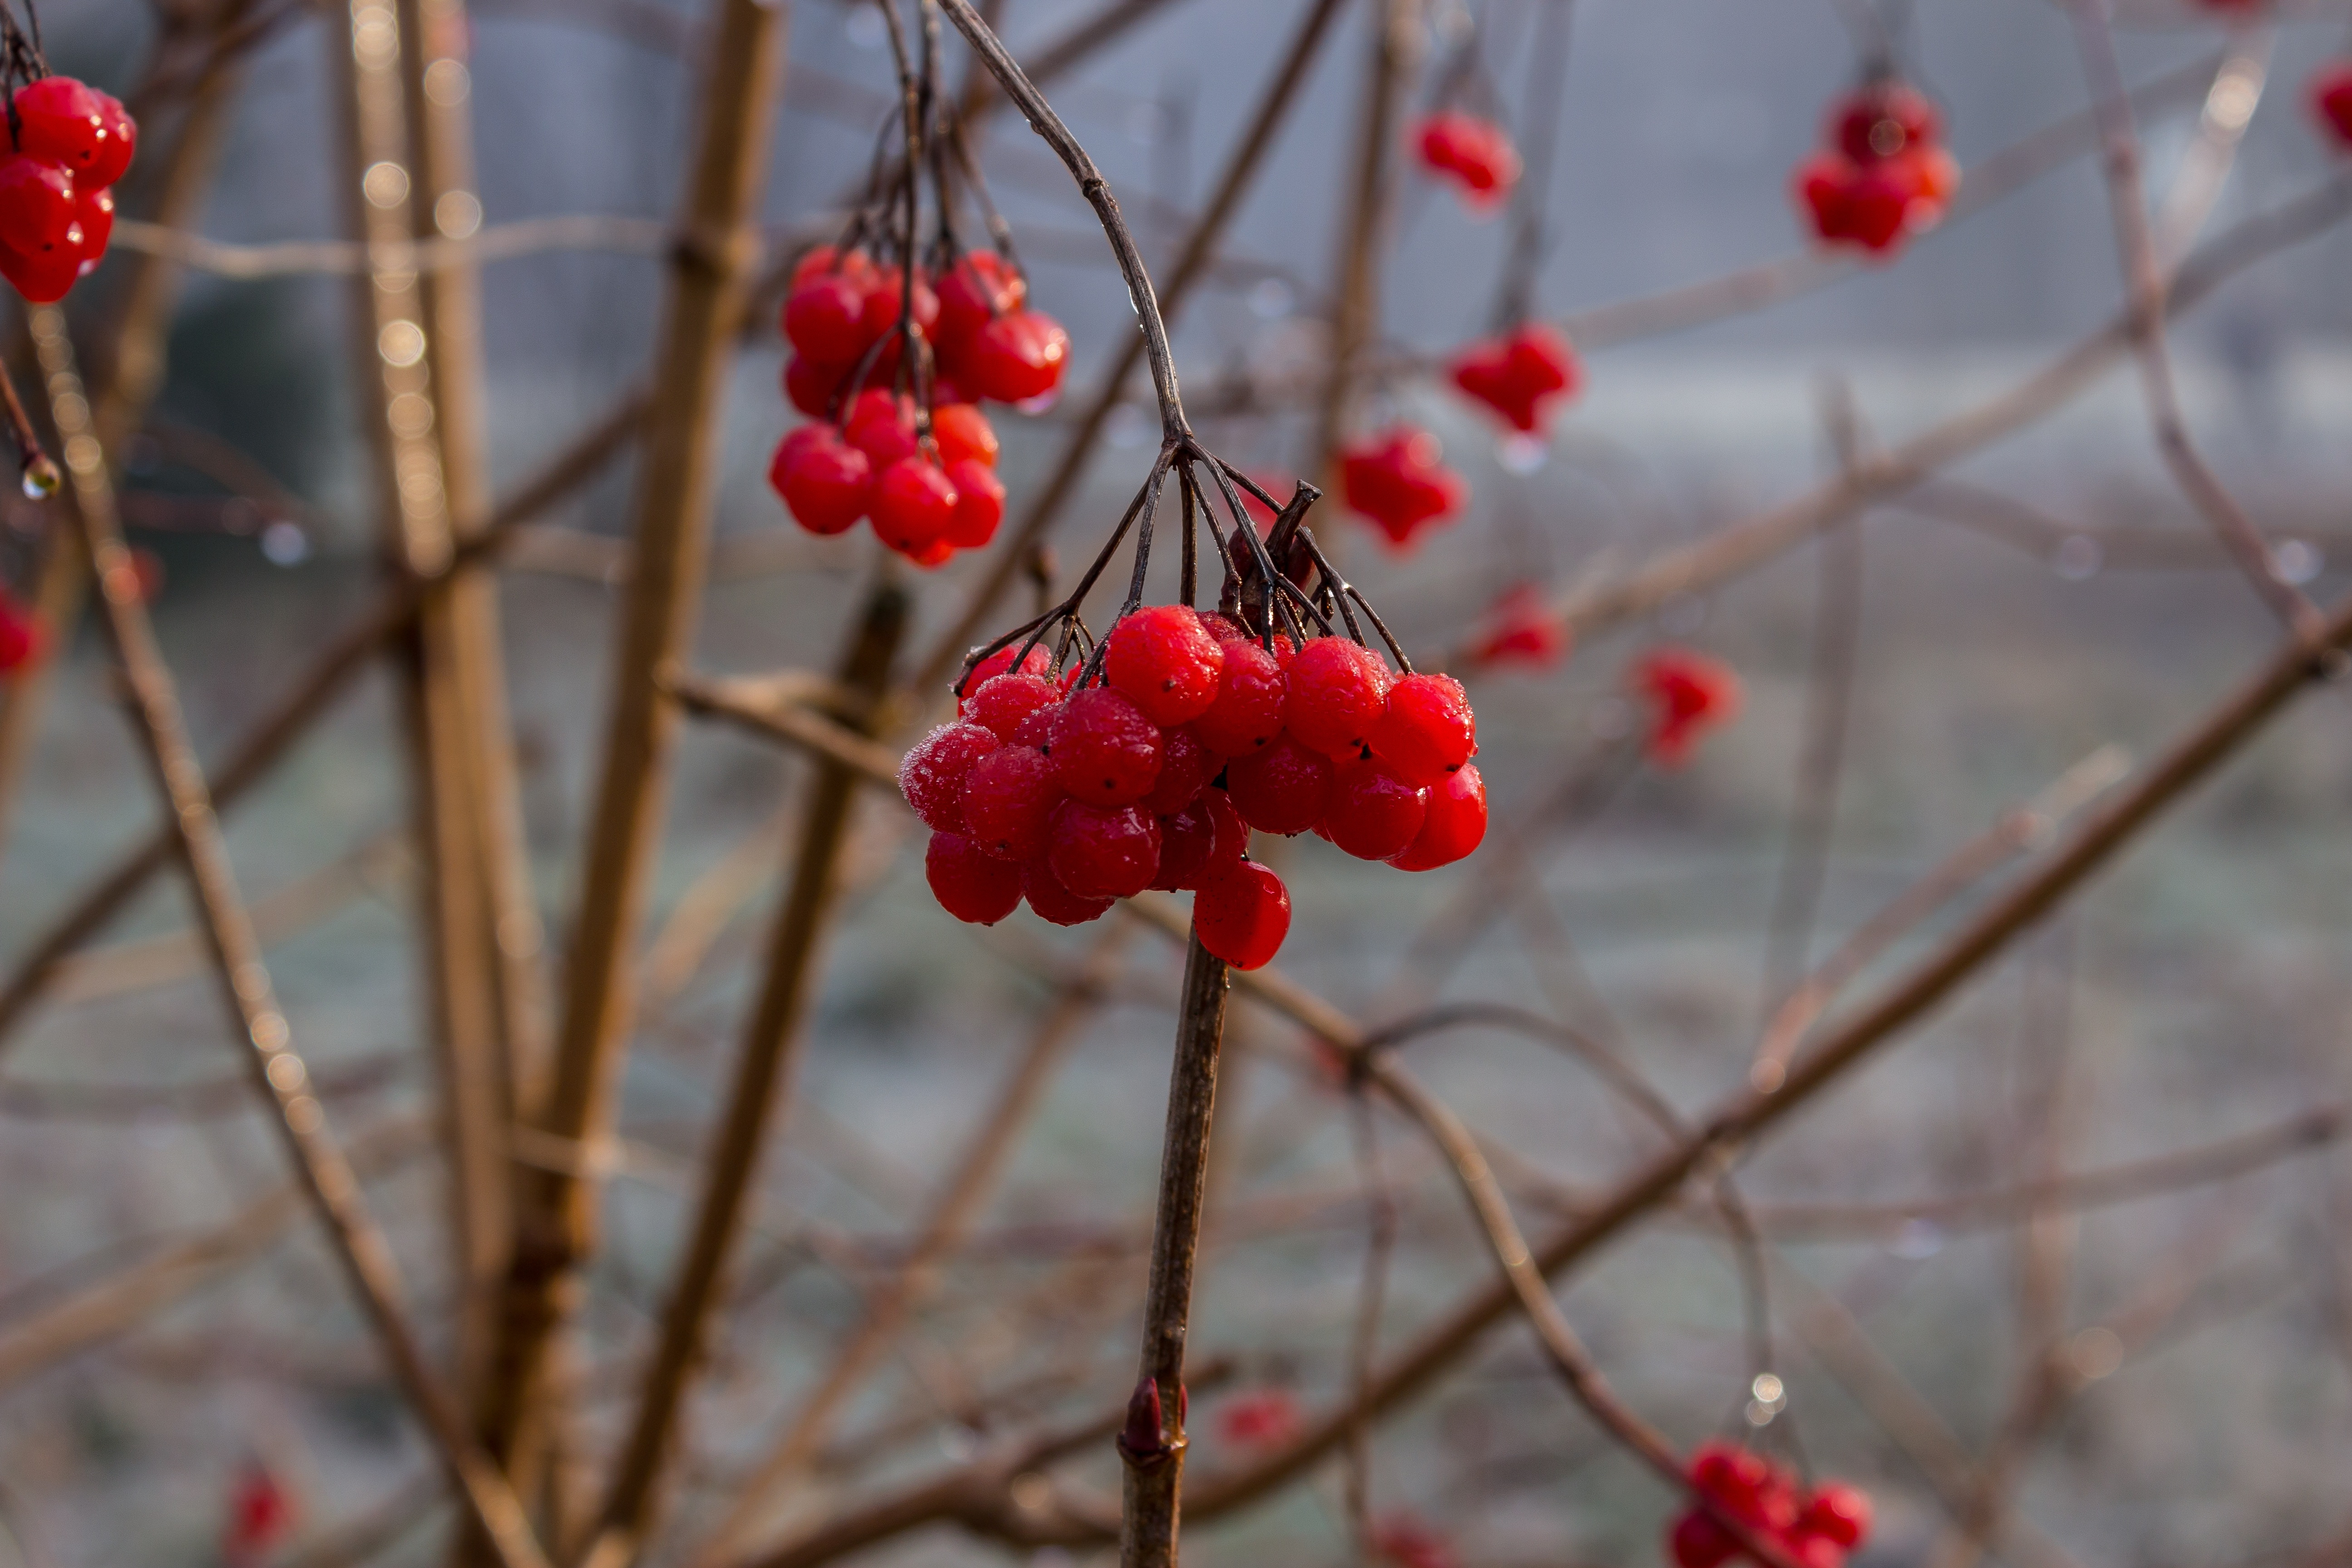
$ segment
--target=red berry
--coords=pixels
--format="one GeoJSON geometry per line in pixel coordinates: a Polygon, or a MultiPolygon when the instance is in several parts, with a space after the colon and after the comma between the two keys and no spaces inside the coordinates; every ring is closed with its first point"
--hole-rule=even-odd
{"type": "Polygon", "coordinates": [[[824,536],[848,531],[866,512],[872,486],[872,467],[866,454],[842,441],[834,426],[810,423],[788,433],[778,446],[769,473],[770,482],[797,521],[809,531],[824,536]]]}
{"type": "Polygon", "coordinates": [[[1076,692],[1065,706],[1050,748],[1063,789],[1073,796],[1098,805],[1119,805],[1141,800],[1155,784],[1160,766],[1160,731],[1124,694],[1108,688],[1097,687],[1076,692]]]}
{"type": "Polygon", "coordinates": [[[982,329],[992,317],[1019,309],[1027,297],[1026,280],[1003,257],[993,252],[973,252],[961,258],[938,285],[939,312],[937,338],[940,343],[961,345],[982,329]]]}
{"type": "Polygon", "coordinates": [[[1286,1444],[1305,1429],[1305,1419],[1297,1401],[1288,1391],[1277,1387],[1240,1394],[1226,1401],[1218,1415],[1217,1428],[1220,1438],[1239,1447],[1271,1448],[1286,1444]]]}
{"type": "Polygon", "coordinates": [[[1430,433],[1409,426],[1391,430],[1378,441],[1345,448],[1341,454],[1341,495],[1349,510],[1371,521],[1399,551],[1408,547],[1422,529],[1458,513],[1466,503],[1469,491],[1460,477],[1442,465],[1439,443],[1430,433]]]}
{"type": "Polygon", "coordinates": [[[121,115],[121,106],[70,77],[50,76],[18,88],[13,100],[19,122],[18,149],[26,154],[56,163],[101,186],[112,184],[131,160],[128,147],[110,148],[116,140],[108,108],[110,103],[114,116],[121,115]]]}
{"type": "Polygon", "coordinates": [[[969,838],[954,832],[934,832],[926,855],[926,879],[940,906],[960,921],[991,926],[1010,914],[1021,902],[1023,889],[1021,868],[985,854],[969,838]]]}
{"type": "Polygon", "coordinates": [[[1654,720],[1647,742],[1648,754],[1656,765],[1671,769],[1685,763],[1694,744],[1706,731],[1737,718],[1742,705],[1742,691],[1737,674],[1724,663],[1688,648],[1670,646],[1654,649],[1638,663],[1633,673],[1633,689],[1654,707],[1654,720]]]}
{"type": "Polygon", "coordinates": [[[845,368],[856,363],[877,334],[867,331],[863,323],[867,298],[866,289],[840,272],[820,274],[793,288],[783,308],[782,324],[785,336],[796,351],[816,363],[845,368]]]}
{"type": "Polygon", "coordinates": [[[1695,1508],[1679,1516],[1669,1533],[1668,1551],[1678,1568],[1719,1568],[1739,1552],[1738,1542],[1724,1526],[1704,1510],[1695,1508]]]}
{"type": "Polygon", "coordinates": [[[114,225],[116,205],[110,190],[84,186],[78,188],[76,197],[76,219],[82,233],[79,271],[85,275],[95,268],[107,250],[114,225]]]}
{"type": "Polygon", "coordinates": [[[1937,142],[1941,134],[1940,117],[1931,101],[1906,83],[1887,80],[1866,88],[1832,105],[1827,127],[1827,140],[1856,164],[1865,164],[1904,154],[1921,145],[1937,142]]]}
{"type": "Polygon", "coordinates": [[[1035,674],[1006,673],[993,677],[973,689],[961,706],[962,716],[972,724],[982,726],[1003,741],[1014,741],[1024,721],[1038,710],[1057,708],[1062,696],[1053,683],[1035,674]]]}
{"type": "Polygon", "coordinates": [[[1184,809],[1197,798],[1221,766],[1188,727],[1163,730],[1160,738],[1160,767],[1154,784],[1141,801],[1149,811],[1163,816],[1184,809]]]}
{"type": "Polygon", "coordinates": [[[1045,853],[1051,814],[1063,796],[1052,762],[1034,747],[1007,744],[977,759],[969,768],[961,797],[965,830],[986,853],[1002,859],[1024,862],[1045,853]]]}
{"type": "Polygon", "coordinates": [[[958,383],[976,396],[1008,403],[1022,403],[1051,392],[1058,385],[1068,353],[1068,338],[1062,326],[1042,313],[1024,308],[995,317],[973,335],[959,363],[958,383]]]}
{"type": "Polygon", "coordinates": [[[943,464],[950,466],[961,460],[971,459],[992,468],[996,463],[1001,444],[982,412],[971,403],[937,404],[932,410],[932,433],[943,464]]]}
{"type": "MultiPolygon", "coordinates": [[[[957,687],[958,695],[967,709],[972,695],[983,685],[997,676],[1013,670],[1015,658],[1024,646],[1024,641],[1015,641],[982,659],[957,687]]],[[[1029,649],[1021,661],[1020,673],[1045,676],[1051,671],[1051,658],[1043,645],[1029,649]]]]}
{"type": "Polygon", "coordinates": [[[1319,831],[1342,851],[1364,860],[1384,860],[1403,851],[1415,841],[1427,818],[1428,789],[1400,779],[1388,766],[1374,759],[1342,765],[1333,777],[1319,831]]]}
{"type": "Polygon", "coordinates": [[[1448,178],[1473,210],[1492,210],[1507,197],[1521,172],[1520,161],[1506,132],[1496,123],[1456,110],[1432,115],[1422,122],[1414,141],[1423,166],[1448,178]]]}
{"type": "Polygon", "coordinates": [[[1193,929],[1204,949],[1234,967],[1246,970],[1260,968],[1273,958],[1286,938],[1290,921],[1290,904],[1286,888],[1270,868],[1258,862],[1244,861],[1222,867],[1204,879],[1194,899],[1193,929]]]}
{"type": "Polygon", "coordinates": [[[2313,109],[2324,130],[2342,150],[2352,151],[2352,61],[2336,61],[2321,69],[2313,79],[2309,88],[2313,109]]]}
{"type": "Polygon", "coordinates": [[[1560,399],[1573,396],[1581,380],[1580,366],[1565,338],[1541,322],[1524,323],[1506,337],[1472,346],[1454,361],[1451,373],[1454,384],[1468,395],[1494,409],[1515,429],[1534,433],[1549,420],[1550,407],[1560,399]]]}
{"type": "Polygon", "coordinates": [[[1221,792],[1210,790],[1180,811],[1160,816],[1160,860],[1152,888],[1171,891],[1196,889],[1213,866],[1244,857],[1247,830],[1221,792]]]}
{"type": "Polygon", "coordinates": [[[1869,1496],[1859,1489],[1841,1483],[1829,1483],[1814,1492],[1799,1517],[1797,1530],[1826,1539],[1843,1550],[1853,1550],[1869,1532],[1874,1512],[1869,1496]]]}
{"type": "Polygon", "coordinates": [[[1139,805],[1099,807],[1067,799],[1055,812],[1048,832],[1047,864],[1066,889],[1083,899],[1113,899],[1129,896],[1149,887],[1159,870],[1160,838],[1157,817],[1139,805]]]}
{"type": "Polygon", "coordinates": [[[892,548],[912,557],[943,542],[953,522],[959,495],[941,469],[918,456],[896,461],[879,471],[869,500],[869,511],[877,536],[892,548]]]}
{"type": "Polygon", "coordinates": [[[1195,731],[1213,752],[1228,756],[1245,755],[1266,747],[1282,731],[1288,690],[1287,677],[1276,656],[1255,642],[1244,639],[1222,643],[1223,661],[1216,695],[1210,707],[1192,722],[1195,731]]]}
{"type": "Polygon", "coordinates": [[[906,801],[923,823],[936,831],[960,834],[967,831],[961,797],[972,769],[980,760],[1000,748],[999,735],[977,723],[957,722],[938,727],[904,754],[898,773],[898,782],[906,801]]]}
{"type": "Polygon", "coordinates": [[[53,303],[64,298],[80,275],[82,263],[77,248],[28,256],[10,250],[0,250],[0,271],[26,300],[33,303],[53,303]]]}
{"type": "Polygon", "coordinates": [[[0,245],[31,257],[53,250],[78,249],[81,242],[70,236],[79,216],[74,180],[64,165],[50,161],[24,156],[0,158],[0,245]]]}
{"type": "Polygon", "coordinates": [[[1432,785],[1469,760],[1476,751],[1475,717],[1462,684],[1448,675],[1418,673],[1399,678],[1389,689],[1385,707],[1367,739],[1372,752],[1401,778],[1415,785],[1432,785]]]}
{"type": "Polygon", "coordinates": [[[1139,609],[1125,617],[1110,632],[1105,656],[1105,672],[1110,685],[1129,697],[1150,720],[1164,727],[1184,723],[1205,712],[1218,698],[1224,654],[1189,606],[1169,605],[1139,609]]]}
{"type": "Polygon", "coordinates": [[[990,467],[968,457],[949,462],[944,470],[958,497],[946,541],[957,548],[982,548],[992,541],[1003,517],[1005,489],[990,467]]]}
{"type": "Polygon", "coordinates": [[[1029,860],[1021,866],[1022,890],[1033,911],[1051,923],[1066,926],[1079,925],[1098,918],[1112,907],[1113,900],[1083,898],[1068,890],[1057,879],[1043,858],[1029,860]]]}
{"type": "Polygon", "coordinates": [[[878,388],[866,388],[852,399],[844,412],[843,431],[848,443],[866,454],[877,474],[898,460],[919,455],[912,400],[878,388]]]}
{"type": "Polygon", "coordinates": [[[35,662],[41,653],[43,641],[39,622],[5,595],[0,595],[0,674],[11,674],[35,662]]]}
{"type": "Polygon", "coordinates": [[[1359,754],[1384,711],[1390,674],[1384,663],[1368,648],[1342,637],[1319,637],[1309,640],[1292,661],[1288,671],[1284,725],[1292,736],[1306,746],[1338,757],[1359,754]]]}
{"type": "Polygon", "coordinates": [[[812,418],[830,418],[834,399],[840,386],[844,373],[840,368],[824,365],[796,353],[786,361],[782,384],[791,406],[812,418]]]}
{"type": "Polygon", "coordinates": [[[1487,808],[1483,782],[1475,764],[1465,764],[1427,791],[1425,821],[1417,836],[1403,851],[1388,858],[1388,864],[1406,871],[1423,871],[1465,858],[1482,843],[1487,825],[1487,808]]]}
{"type": "Polygon", "coordinates": [[[1572,640],[1565,622],[1551,607],[1539,588],[1523,583],[1507,590],[1488,611],[1488,629],[1473,646],[1469,655],[1474,664],[1484,668],[1513,663],[1539,669],[1554,667],[1567,656],[1572,640]]]}
{"type": "Polygon", "coordinates": [[[124,176],[134,159],[137,142],[137,125],[123,104],[108,93],[92,89],[93,96],[98,100],[105,134],[92,164],[84,173],[98,188],[111,187],[124,176]]]}
{"type": "MultiPolygon", "coordinates": [[[[898,268],[891,266],[880,268],[863,297],[861,326],[868,344],[898,329],[904,304],[903,275],[898,268]]],[[[940,301],[918,268],[914,290],[912,323],[918,334],[929,338],[940,313],[940,301]]]]}
{"type": "Polygon", "coordinates": [[[1226,770],[1227,788],[1234,807],[1250,826],[1270,834],[1288,836],[1311,828],[1324,817],[1334,769],[1330,758],[1302,744],[1295,736],[1285,734],[1265,749],[1231,761],[1226,770]]]}

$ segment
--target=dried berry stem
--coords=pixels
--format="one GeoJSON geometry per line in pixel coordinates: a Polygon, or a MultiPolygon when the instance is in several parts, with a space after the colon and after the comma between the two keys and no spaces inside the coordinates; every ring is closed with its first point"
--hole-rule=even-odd
{"type": "Polygon", "coordinates": [[[1119,1445],[1124,1469],[1120,1568],[1175,1568],[1185,1436],[1184,1356],[1228,989],[1226,964],[1204,951],[1196,935],[1190,939],[1169,1100],[1144,1321],[1139,1380],[1119,1445]]]}

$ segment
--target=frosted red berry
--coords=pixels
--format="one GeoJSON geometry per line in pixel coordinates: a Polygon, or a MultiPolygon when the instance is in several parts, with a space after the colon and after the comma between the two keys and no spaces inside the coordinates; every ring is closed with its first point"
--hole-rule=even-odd
{"type": "Polygon", "coordinates": [[[1013,912],[1023,899],[1022,869],[1016,865],[986,855],[968,837],[953,832],[935,832],[926,852],[926,879],[940,906],[957,919],[971,923],[992,925],[1013,912]]]}
{"type": "Polygon", "coordinates": [[[1372,752],[1400,777],[1415,785],[1433,784],[1468,761],[1476,751],[1475,717],[1461,682],[1443,674],[1416,673],[1399,678],[1388,690],[1384,708],[1366,738],[1372,752]]]}
{"type": "Polygon", "coordinates": [[[1332,778],[1318,831],[1343,852],[1367,860],[1384,860],[1405,850],[1415,841],[1427,818],[1428,789],[1402,779],[1377,759],[1343,764],[1332,778]]]}
{"type": "Polygon", "coordinates": [[[965,830],[985,852],[998,858],[1017,861],[1032,860],[1045,853],[1051,814],[1063,797],[1053,762],[1034,747],[1005,745],[979,758],[969,769],[961,797],[965,830]]]}
{"type": "Polygon", "coordinates": [[[1426,816],[1419,833],[1406,848],[1388,858],[1389,865],[1406,871],[1424,871],[1458,861],[1475,850],[1485,837],[1488,815],[1484,782],[1475,763],[1467,763],[1426,791],[1426,816]]]}
{"type": "Polygon", "coordinates": [[[1073,796],[1097,805],[1119,805],[1140,800],[1156,783],[1160,764],[1160,731],[1123,694],[1110,688],[1094,687],[1074,693],[1064,709],[1052,744],[1053,760],[1064,790],[1073,796]]]}
{"type": "Polygon", "coordinates": [[[1218,867],[1202,883],[1195,896],[1192,926],[1204,950],[1238,969],[1257,969],[1271,960],[1286,939],[1290,922],[1290,900],[1286,886],[1270,868],[1258,862],[1243,861],[1218,867]]]}
{"type": "Polygon", "coordinates": [[[1149,887],[1159,870],[1160,838],[1157,817],[1139,805],[1100,807],[1067,799],[1055,808],[1048,831],[1047,865],[1064,887],[1082,899],[1113,899],[1129,896],[1149,887]]]}
{"type": "Polygon", "coordinates": [[[1171,605],[1141,608],[1123,617],[1110,633],[1105,653],[1105,673],[1111,686],[1127,696],[1150,720],[1164,727],[1182,724],[1204,713],[1217,699],[1225,653],[1189,606],[1171,605]]]}
{"type": "Polygon", "coordinates": [[[867,506],[876,535],[893,549],[911,557],[944,542],[953,521],[959,494],[940,468],[919,457],[903,458],[878,471],[867,506]]]}
{"type": "Polygon", "coordinates": [[[985,546],[992,541],[1003,520],[1006,491],[991,468],[973,458],[961,458],[947,464],[944,472],[958,497],[946,536],[947,542],[957,548],[974,549],[985,546]]]}
{"type": "Polygon", "coordinates": [[[776,450],[769,473],[770,481],[796,521],[809,531],[822,535],[838,534],[853,527],[867,510],[873,479],[873,466],[866,454],[844,441],[832,425],[810,424],[788,433],[776,450]]]}
{"type": "Polygon", "coordinates": [[[1351,756],[1360,752],[1385,710],[1390,672],[1384,663],[1368,648],[1340,637],[1311,638],[1293,659],[1288,669],[1284,724],[1292,737],[1307,747],[1336,756],[1351,756]]]}
{"type": "Polygon", "coordinates": [[[1302,744],[1296,736],[1286,733],[1266,748],[1230,762],[1226,770],[1227,788],[1234,805],[1247,825],[1262,832],[1287,836],[1308,830],[1323,818],[1334,770],[1330,757],[1302,744]]]}
{"type": "Polygon", "coordinates": [[[1024,721],[1038,710],[1057,708],[1062,695],[1052,682],[1035,674],[1009,672],[993,677],[973,689],[962,706],[963,718],[1008,742],[1016,740],[1024,721]]]}
{"type": "MultiPolygon", "coordinates": [[[[977,689],[998,675],[1013,671],[1017,655],[1022,654],[1023,644],[1017,642],[995,651],[979,661],[956,689],[961,701],[967,709],[977,689]]],[[[1020,672],[1042,676],[1050,673],[1052,662],[1045,647],[1040,646],[1027,648],[1025,655],[1020,658],[1020,672]]]]}
{"type": "Polygon", "coordinates": [[[1078,925],[1099,918],[1111,908],[1115,900],[1108,899],[1086,899],[1066,889],[1041,857],[1024,863],[1020,869],[1024,896],[1034,912],[1052,924],[1066,926],[1078,925]]]}
{"type": "Polygon", "coordinates": [[[1163,730],[1160,738],[1160,764],[1155,782],[1141,802],[1147,809],[1163,816],[1191,805],[1223,765],[1187,726],[1163,730]]]}
{"type": "Polygon", "coordinates": [[[1210,706],[1192,721],[1195,732],[1213,751],[1227,756],[1244,756],[1269,745],[1282,731],[1288,689],[1287,677],[1276,655],[1250,640],[1223,642],[1218,689],[1210,706]]]}
{"type": "Polygon", "coordinates": [[[936,831],[963,833],[967,829],[961,797],[973,765],[1001,746],[1001,737],[979,723],[959,722],[938,727],[904,754],[897,777],[902,794],[920,821],[936,831]]]}

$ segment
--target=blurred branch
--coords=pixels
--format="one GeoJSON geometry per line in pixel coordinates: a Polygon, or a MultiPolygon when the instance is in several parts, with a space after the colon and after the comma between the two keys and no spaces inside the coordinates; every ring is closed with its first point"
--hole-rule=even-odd
{"type": "Polygon", "coordinates": [[[671,238],[670,226],[660,220],[606,215],[558,215],[487,226],[464,239],[441,237],[372,245],[362,240],[237,244],[213,240],[163,224],[124,218],[114,226],[113,243],[117,247],[169,260],[190,269],[241,280],[282,277],[331,275],[359,276],[379,268],[410,272],[467,263],[477,265],[551,252],[585,251],[657,256],[671,238]]]}

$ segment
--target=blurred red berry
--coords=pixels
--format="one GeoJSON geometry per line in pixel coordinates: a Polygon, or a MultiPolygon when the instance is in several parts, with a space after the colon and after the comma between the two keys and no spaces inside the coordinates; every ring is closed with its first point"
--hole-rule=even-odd
{"type": "Polygon", "coordinates": [[[1400,552],[1410,546],[1422,529],[1459,513],[1467,501],[1467,487],[1458,475],[1442,465],[1439,443],[1429,432],[1407,426],[1391,430],[1375,441],[1344,448],[1340,455],[1342,500],[1349,510],[1370,520],[1400,552]]]}
{"type": "Polygon", "coordinates": [[[894,550],[912,557],[947,542],[960,496],[941,469],[919,456],[900,458],[877,473],[867,506],[876,535],[894,550]]]}
{"type": "Polygon", "coordinates": [[[943,464],[950,465],[968,458],[993,468],[1001,447],[992,426],[978,406],[961,402],[935,402],[931,416],[933,437],[943,464]]]}
{"type": "Polygon", "coordinates": [[[1493,121],[1459,110],[1444,110],[1422,120],[1413,135],[1413,145],[1423,166],[1454,184],[1465,201],[1474,211],[1491,211],[1507,200],[1521,172],[1521,162],[1507,132],[1493,121]]]}
{"type": "Polygon", "coordinates": [[[1304,1418],[1295,1396],[1284,1388],[1270,1388],[1244,1392],[1226,1400],[1217,1413],[1217,1429],[1223,1440],[1239,1448],[1269,1448],[1283,1446],[1304,1430],[1304,1418]]]}
{"type": "Polygon", "coordinates": [[[1514,664],[1539,669],[1557,666],[1569,653],[1571,639],[1564,620],[1553,610],[1540,588],[1528,583],[1509,587],[1487,611],[1486,629],[1471,647],[1470,658],[1475,667],[1486,668],[1514,664]]]}
{"type": "Polygon", "coordinates": [[[803,426],[787,434],[776,449],[769,473],[770,482],[795,521],[810,532],[829,536],[848,531],[866,512],[872,485],[874,468],[866,454],[844,441],[834,426],[818,423],[803,426]]]}
{"type": "Polygon", "coordinates": [[[1633,688],[1655,710],[1646,747],[1652,761],[1661,767],[1679,767],[1706,731],[1735,720],[1742,705],[1742,689],[1736,672],[1720,661],[1684,647],[1666,646],[1652,650],[1638,662],[1633,672],[1633,688]]]}
{"type": "Polygon", "coordinates": [[[1581,366],[1567,340],[1543,322],[1528,322],[1501,338],[1473,344],[1456,357],[1450,371],[1454,384],[1467,395],[1492,409],[1512,428],[1533,434],[1545,426],[1556,404],[1573,397],[1581,384],[1581,366]]]}
{"type": "Polygon", "coordinates": [[[2340,150],[2352,152],[2352,60],[2339,60],[2324,67],[2313,79],[2309,89],[2313,110],[2323,130],[2340,150]]]}
{"type": "Polygon", "coordinates": [[[992,468],[976,459],[966,458],[949,461],[944,473],[957,498],[945,541],[955,548],[978,549],[991,542],[1003,520],[1006,491],[992,468]]]}
{"type": "Polygon", "coordinates": [[[1068,354],[1068,337],[1063,328],[1047,315],[1024,308],[995,317],[973,335],[956,362],[958,384],[975,396],[1005,403],[1024,403],[1056,389],[1068,354]]]}
{"type": "Polygon", "coordinates": [[[961,346],[995,317],[1020,309],[1028,295],[1025,279],[1003,258],[991,250],[965,254],[937,284],[938,311],[936,339],[942,346],[961,346]]]}

